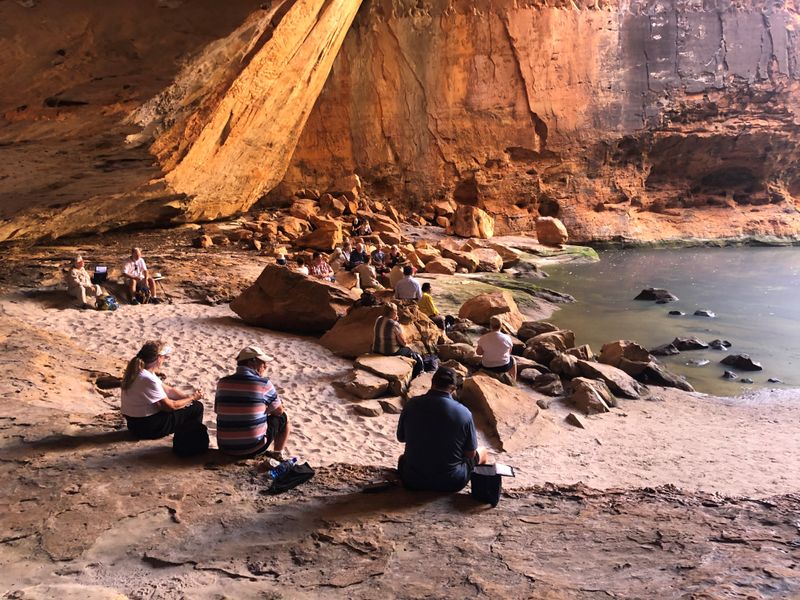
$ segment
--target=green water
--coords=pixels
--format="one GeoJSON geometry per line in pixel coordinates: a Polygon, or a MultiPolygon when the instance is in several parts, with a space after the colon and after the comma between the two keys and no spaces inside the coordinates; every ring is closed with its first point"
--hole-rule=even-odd
{"type": "Polygon", "coordinates": [[[599,263],[550,266],[547,270],[551,277],[540,282],[548,287],[574,295],[577,303],[561,307],[550,320],[558,325],[575,331],[577,344],[589,343],[596,354],[604,342],[621,339],[634,340],[649,348],[669,342],[676,337],[695,336],[706,342],[716,339],[729,340],[733,345],[729,351],[699,350],[661,359],[670,370],[685,376],[698,391],[720,395],[735,395],[757,387],[800,387],[800,376],[797,372],[800,354],[800,248],[753,248],[645,249],[601,251],[599,263]],[[729,353],[746,353],[763,365],[764,371],[746,372],[721,365],[719,361],[729,353]],[[678,297],[680,301],[662,305],[632,299],[646,287],[666,288],[678,297]],[[720,378],[727,368],[754,380],[754,384],[727,381],[720,378]],[[691,316],[696,309],[709,309],[718,315],[713,319],[691,316]],[[688,361],[706,359],[711,363],[702,367],[688,365],[688,361]],[[669,310],[681,310],[688,314],[681,317],[669,316],[669,310]],[[769,377],[780,379],[782,384],[767,383],[769,377]]]}

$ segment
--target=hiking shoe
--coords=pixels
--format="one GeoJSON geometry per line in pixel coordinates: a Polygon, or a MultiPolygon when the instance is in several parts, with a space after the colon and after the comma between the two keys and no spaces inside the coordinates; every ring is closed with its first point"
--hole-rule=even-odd
{"type": "Polygon", "coordinates": [[[139,305],[140,303],[137,299],[133,298],[135,299],[130,300],[130,305],[139,305]]]}
{"type": "Polygon", "coordinates": [[[164,301],[159,297],[151,297],[149,303],[152,304],[160,304],[164,301]]]}
{"type": "Polygon", "coordinates": [[[273,459],[279,461],[283,461],[287,459],[288,453],[284,450],[280,451],[266,451],[261,455],[266,458],[273,459]]]}

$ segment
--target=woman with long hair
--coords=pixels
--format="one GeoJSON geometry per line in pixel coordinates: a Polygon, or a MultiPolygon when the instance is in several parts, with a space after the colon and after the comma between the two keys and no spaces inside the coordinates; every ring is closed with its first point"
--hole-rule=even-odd
{"type": "Polygon", "coordinates": [[[122,381],[121,408],[130,432],[139,439],[155,439],[167,436],[178,430],[194,428],[202,422],[203,414],[202,393],[198,391],[191,394],[186,394],[175,388],[164,384],[156,374],[156,370],[161,367],[173,349],[160,341],[147,341],[133,358],[129,361],[122,381]]]}

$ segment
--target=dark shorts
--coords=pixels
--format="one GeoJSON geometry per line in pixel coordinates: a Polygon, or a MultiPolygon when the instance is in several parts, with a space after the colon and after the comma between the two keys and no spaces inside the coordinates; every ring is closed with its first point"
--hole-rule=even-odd
{"type": "Polygon", "coordinates": [[[466,479],[459,485],[450,487],[452,489],[440,489],[439,486],[434,486],[419,488],[408,484],[404,477],[404,469],[405,455],[401,455],[398,460],[397,471],[403,485],[410,490],[430,490],[437,491],[456,492],[464,488],[470,480],[473,470],[479,463],[480,457],[476,451],[473,457],[464,457],[464,464],[466,468],[466,479]]]}
{"type": "Polygon", "coordinates": [[[251,457],[256,457],[266,452],[272,444],[275,438],[277,437],[285,431],[288,421],[287,415],[285,413],[280,415],[272,415],[267,417],[267,432],[265,438],[266,442],[263,447],[248,456],[251,457]]]}
{"type": "Polygon", "coordinates": [[[497,373],[504,373],[508,372],[513,368],[515,363],[512,357],[507,364],[496,367],[490,367],[481,365],[481,369],[492,372],[497,373]]]}

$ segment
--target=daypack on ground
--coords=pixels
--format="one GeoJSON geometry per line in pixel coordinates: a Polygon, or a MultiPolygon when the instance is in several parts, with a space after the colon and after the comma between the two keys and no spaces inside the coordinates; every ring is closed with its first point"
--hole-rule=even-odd
{"type": "Polygon", "coordinates": [[[175,432],[173,439],[173,452],[182,457],[189,457],[204,453],[208,450],[209,444],[209,438],[207,429],[205,425],[198,423],[194,427],[180,430],[175,432]]]}

